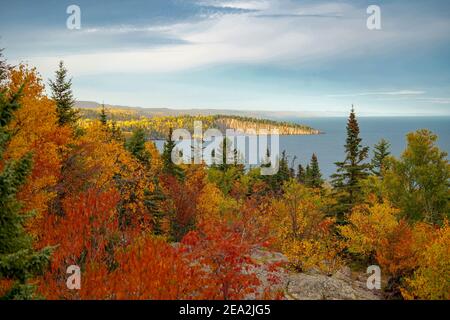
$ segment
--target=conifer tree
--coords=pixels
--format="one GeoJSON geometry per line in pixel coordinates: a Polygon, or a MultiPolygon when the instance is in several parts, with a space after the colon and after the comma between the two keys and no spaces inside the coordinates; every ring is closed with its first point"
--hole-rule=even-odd
{"type": "Polygon", "coordinates": [[[230,168],[234,167],[233,168],[237,169],[236,173],[237,172],[243,173],[244,169],[243,165],[238,163],[240,154],[236,148],[231,151],[233,155],[233,160],[231,164],[227,157],[230,152],[232,143],[228,138],[224,137],[222,142],[217,150],[214,150],[214,155],[221,159],[221,163],[217,164],[214,164],[214,167],[222,171],[226,171],[230,168]]]}
{"type": "Polygon", "coordinates": [[[124,142],[124,138],[121,130],[117,125],[117,124],[113,117],[111,125],[111,133],[112,139],[113,139],[120,142],[124,142]]]}
{"type": "Polygon", "coordinates": [[[16,93],[9,93],[5,89],[0,92],[0,161],[2,162],[0,174],[0,279],[7,279],[15,281],[11,289],[3,298],[8,299],[30,299],[34,297],[34,287],[27,281],[32,277],[42,272],[47,265],[50,258],[51,248],[46,248],[40,251],[34,251],[32,243],[32,237],[25,231],[24,224],[28,215],[21,213],[21,205],[15,196],[19,189],[25,182],[31,171],[32,165],[32,158],[31,154],[27,154],[21,158],[16,160],[4,161],[3,156],[7,143],[11,140],[11,133],[6,129],[13,117],[13,112],[20,107],[19,101],[22,88],[16,93]]]}
{"type": "Polygon", "coordinates": [[[278,159],[277,160],[279,164],[278,172],[273,175],[271,175],[265,176],[268,183],[271,187],[274,192],[279,193],[282,191],[282,187],[285,181],[289,180],[291,176],[291,172],[289,168],[287,156],[285,151],[283,151],[280,158],[278,159]]]}
{"type": "Polygon", "coordinates": [[[347,135],[345,147],[345,157],[344,161],[334,163],[337,167],[337,172],[331,176],[332,180],[332,184],[334,188],[338,202],[335,208],[335,212],[341,219],[343,214],[348,213],[348,212],[358,200],[360,193],[360,186],[359,182],[368,176],[368,172],[370,168],[370,163],[365,162],[368,156],[368,147],[362,146],[361,143],[362,139],[359,137],[360,131],[353,106],[347,123],[347,135]]]}
{"type": "Polygon", "coordinates": [[[106,105],[102,104],[102,108],[100,114],[100,121],[102,124],[102,125],[106,126],[107,124],[107,118],[105,106],[106,105]]]}
{"type": "Polygon", "coordinates": [[[290,173],[286,151],[284,150],[280,159],[279,166],[279,170],[277,174],[279,175],[280,181],[283,181],[281,182],[287,181],[290,177],[290,173]]]}
{"type": "Polygon", "coordinates": [[[145,166],[150,166],[150,161],[151,155],[145,147],[145,142],[146,142],[144,129],[139,128],[134,131],[132,135],[125,145],[127,150],[140,162],[145,166]]]}
{"type": "Polygon", "coordinates": [[[311,169],[310,164],[307,164],[305,169],[304,180],[305,185],[309,185],[311,178],[311,169]]]}
{"type": "Polygon", "coordinates": [[[163,173],[177,177],[179,179],[183,179],[184,177],[184,170],[172,161],[172,152],[175,148],[176,144],[175,143],[172,139],[172,134],[173,130],[171,127],[169,130],[168,138],[164,144],[162,156],[163,166],[163,173]]]}
{"type": "Polygon", "coordinates": [[[50,87],[52,91],[52,98],[56,103],[57,110],[58,120],[59,125],[62,126],[67,124],[74,126],[78,119],[78,112],[74,109],[75,103],[71,87],[72,83],[72,79],[67,79],[67,71],[62,60],[59,64],[59,69],[55,73],[55,80],[49,80],[50,87]]]}
{"type": "Polygon", "coordinates": [[[305,183],[306,173],[304,168],[300,163],[298,166],[297,175],[296,177],[298,182],[301,183],[305,183]]]}
{"type": "Polygon", "coordinates": [[[374,147],[373,156],[371,164],[372,165],[371,170],[373,174],[381,178],[384,168],[385,163],[384,165],[385,160],[390,154],[389,150],[390,146],[389,142],[385,139],[381,139],[374,147]]]}
{"type": "Polygon", "coordinates": [[[307,175],[308,177],[307,182],[308,187],[319,188],[321,187],[323,183],[322,174],[321,174],[318,162],[317,156],[313,153],[309,167],[309,171],[307,175]]]}

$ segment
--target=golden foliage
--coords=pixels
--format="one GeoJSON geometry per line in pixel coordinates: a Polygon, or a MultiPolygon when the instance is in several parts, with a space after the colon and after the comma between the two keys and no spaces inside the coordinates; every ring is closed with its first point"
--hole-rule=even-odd
{"type": "Polygon", "coordinates": [[[338,238],[333,235],[332,228],[335,221],[330,218],[326,218],[324,210],[328,204],[326,198],[321,195],[319,190],[308,188],[292,179],[283,186],[284,194],[282,198],[274,201],[272,210],[273,228],[278,246],[288,257],[293,267],[300,270],[307,270],[315,267],[330,274],[341,266],[342,262],[338,254],[343,249],[343,245],[338,238]]]}
{"type": "Polygon", "coordinates": [[[62,154],[67,144],[71,141],[72,129],[68,127],[58,127],[55,103],[45,96],[45,90],[40,76],[34,68],[30,68],[22,64],[11,70],[10,87],[14,93],[24,84],[21,100],[22,107],[15,112],[13,121],[9,126],[13,136],[8,146],[5,157],[17,159],[29,152],[33,153],[33,168],[32,173],[27,182],[22,188],[18,196],[23,203],[25,210],[35,209],[40,214],[46,209],[47,203],[55,197],[56,193],[54,188],[60,176],[62,154]]]}

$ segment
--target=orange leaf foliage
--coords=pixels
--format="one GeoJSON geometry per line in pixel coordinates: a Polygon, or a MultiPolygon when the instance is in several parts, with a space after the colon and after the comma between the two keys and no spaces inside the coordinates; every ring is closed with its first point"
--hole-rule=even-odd
{"type": "Polygon", "coordinates": [[[35,209],[41,214],[47,207],[47,203],[56,196],[55,186],[60,176],[62,157],[62,151],[67,143],[71,141],[72,129],[68,127],[58,127],[55,103],[45,96],[45,89],[40,77],[35,68],[31,69],[24,65],[20,65],[11,71],[9,88],[15,93],[23,83],[24,85],[21,100],[22,107],[15,112],[14,119],[8,128],[14,133],[6,153],[6,158],[19,158],[31,151],[33,155],[33,166],[32,173],[27,182],[21,189],[18,198],[23,202],[25,210],[35,209]]]}

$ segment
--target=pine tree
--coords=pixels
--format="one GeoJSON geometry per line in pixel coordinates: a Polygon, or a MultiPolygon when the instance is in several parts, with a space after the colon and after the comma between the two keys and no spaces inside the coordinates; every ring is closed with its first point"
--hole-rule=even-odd
{"type": "Polygon", "coordinates": [[[277,159],[279,166],[278,172],[273,175],[271,175],[265,176],[267,180],[273,191],[277,193],[281,193],[282,189],[282,187],[285,181],[288,181],[291,176],[291,172],[289,168],[287,156],[285,150],[282,153],[281,158],[277,159]]]}
{"type": "Polygon", "coordinates": [[[150,160],[151,156],[149,152],[145,147],[145,142],[146,142],[144,129],[139,128],[134,131],[132,135],[125,145],[127,150],[143,165],[148,167],[150,164],[150,160]]]}
{"type": "Polygon", "coordinates": [[[163,201],[167,199],[160,185],[159,179],[155,176],[153,180],[155,187],[151,193],[147,188],[144,192],[145,198],[144,203],[147,208],[152,215],[153,221],[153,226],[152,230],[153,234],[158,235],[163,234],[163,228],[162,223],[163,219],[166,215],[166,212],[162,206],[163,201]]]}
{"type": "Polygon", "coordinates": [[[338,203],[335,209],[336,213],[340,218],[352,208],[354,204],[358,202],[358,198],[360,193],[360,187],[359,182],[368,176],[368,172],[370,168],[370,164],[365,162],[368,156],[368,147],[364,147],[360,144],[362,140],[359,136],[360,130],[355,114],[353,106],[347,123],[347,137],[345,147],[346,156],[344,162],[336,162],[337,172],[331,176],[334,189],[338,203]]]}
{"type": "Polygon", "coordinates": [[[309,173],[306,175],[308,176],[307,183],[308,186],[314,188],[321,188],[323,183],[322,174],[321,174],[318,162],[317,156],[313,153],[309,167],[309,173]]]}
{"type": "Polygon", "coordinates": [[[305,170],[301,164],[298,165],[297,175],[296,177],[298,182],[301,183],[305,183],[306,174],[305,170]]]}
{"type": "Polygon", "coordinates": [[[177,177],[179,179],[183,179],[184,177],[184,170],[172,161],[172,152],[175,148],[176,144],[175,143],[172,139],[172,134],[173,130],[171,127],[169,130],[168,138],[164,144],[162,156],[163,166],[163,173],[177,177]]]}
{"type": "Polygon", "coordinates": [[[311,176],[311,169],[310,164],[307,164],[305,169],[304,180],[305,185],[309,185],[310,184],[311,176]]]}
{"type": "Polygon", "coordinates": [[[231,168],[237,169],[236,173],[237,172],[243,173],[245,169],[243,164],[239,164],[239,153],[236,148],[232,150],[233,158],[232,164],[229,160],[227,162],[228,153],[230,153],[231,146],[231,142],[228,138],[224,137],[222,142],[217,150],[214,150],[214,156],[222,160],[220,164],[214,164],[214,167],[224,172],[231,168]]]}
{"type": "Polygon", "coordinates": [[[386,158],[390,155],[389,149],[390,147],[390,143],[384,139],[382,139],[374,146],[373,157],[371,164],[372,166],[371,170],[373,174],[379,177],[381,177],[384,169],[384,162],[386,158]]]}
{"type": "Polygon", "coordinates": [[[49,82],[52,92],[52,98],[56,103],[58,118],[58,122],[61,127],[66,124],[74,126],[78,119],[78,112],[74,108],[75,102],[71,88],[72,83],[72,79],[67,79],[67,70],[64,66],[63,61],[60,61],[59,65],[59,69],[55,73],[55,81],[51,80],[49,82]]]}
{"type": "MultiPolygon", "coordinates": [[[[8,279],[16,281],[11,289],[3,298],[10,299],[30,299],[34,297],[34,289],[32,285],[28,283],[28,279],[42,272],[47,265],[50,258],[51,248],[48,247],[40,251],[34,251],[32,243],[32,237],[25,232],[24,224],[27,216],[21,212],[21,205],[15,196],[19,189],[25,182],[31,171],[32,165],[32,158],[31,154],[27,154],[18,160],[12,160],[1,163],[2,171],[0,171],[0,279],[8,279]]],[[[11,137],[10,131],[8,133],[7,127],[13,117],[13,112],[20,107],[19,101],[22,88],[18,93],[11,94],[4,90],[0,91],[0,161],[2,161],[5,148],[11,137]]]]}
{"type": "Polygon", "coordinates": [[[279,166],[279,170],[277,174],[278,175],[279,175],[281,183],[282,182],[287,181],[290,177],[290,172],[288,162],[288,158],[285,150],[283,150],[282,155],[280,159],[279,166]]]}
{"type": "Polygon", "coordinates": [[[120,142],[124,142],[124,140],[125,140],[121,130],[117,125],[117,124],[113,117],[111,125],[111,133],[112,139],[113,139],[120,142]]]}
{"type": "Polygon", "coordinates": [[[107,118],[105,106],[106,105],[102,104],[102,108],[100,114],[100,121],[102,124],[102,125],[106,126],[107,124],[107,118]]]}

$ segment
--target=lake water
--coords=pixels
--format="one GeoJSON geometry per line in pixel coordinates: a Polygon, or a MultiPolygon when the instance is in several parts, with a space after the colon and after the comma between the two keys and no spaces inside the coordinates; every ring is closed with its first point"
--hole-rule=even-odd
{"type": "MultiPolygon", "coordinates": [[[[316,153],[319,161],[320,168],[324,178],[328,178],[336,169],[334,162],[344,160],[344,147],[346,136],[346,126],[347,118],[341,117],[326,117],[320,118],[282,119],[307,125],[324,132],[324,134],[318,135],[286,136],[280,136],[280,152],[286,150],[290,163],[296,155],[295,169],[299,163],[306,165],[309,161],[313,152],[316,153]]],[[[358,117],[362,140],[362,144],[370,147],[370,156],[372,156],[372,147],[383,137],[391,143],[391,153],[395,156],[399,156],[406,147],[406,140],[405,135],[409,132],[424,128],[429,129],[438,135],[439,139],[437,143],[440,148],[448,153],[450,150],[450,117],[358,117]]],[[[158,148],[162,148],[163,141],[156,141],[158,148]]]]}

